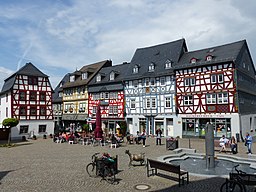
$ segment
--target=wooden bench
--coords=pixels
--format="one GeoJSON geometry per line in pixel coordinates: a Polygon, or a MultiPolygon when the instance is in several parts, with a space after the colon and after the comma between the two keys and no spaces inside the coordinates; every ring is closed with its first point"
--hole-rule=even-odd
{"type": "Polygon", "coordinates": [[[188,185],[189,181],[189,176],[188,172],[180,169],[180,165],[174,165],[169,163],[163,162],[158,161],[150,159],[147,159],[147,176],[149,177],[151,175],[155,175],[159,174],[157,172],[158,169],[173,173],[178,174],[179,187],[181,185],[181,181],[183,186],[184,184],[184,179],[186,179],[188,185]],[[152,172],[151,174],[148,172],[152,172]]]}
{"type": "MultiPolygon", "coordinates": [[[[222,147],[220,145],[220,141],[218,140],[214,140],[214,150],[216,151],[220,151],[222,147]]],[[[230,142],[226,144],[225,143],[226,152],[228,152],[232,153],[231,145],[230,142]]]]}

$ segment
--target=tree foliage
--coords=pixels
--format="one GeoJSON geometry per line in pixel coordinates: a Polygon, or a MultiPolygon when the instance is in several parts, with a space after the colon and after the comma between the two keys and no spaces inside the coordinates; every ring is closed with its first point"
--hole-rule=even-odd
{"type": "Polygon", "coordinates": [[[14,127],[19,124],[19,120],[14,118],[7,118],[3,120],[2,125],[4,126],[8,126],[6,127],[10,128],[14,127]]]}

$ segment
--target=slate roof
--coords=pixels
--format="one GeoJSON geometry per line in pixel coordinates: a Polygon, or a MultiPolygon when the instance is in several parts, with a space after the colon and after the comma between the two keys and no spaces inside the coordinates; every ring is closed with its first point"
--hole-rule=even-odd
{"type": "Polygon", "coordinates": [[[112,91],[122,90],[124,89],[123,85],[123,81],[125,77],[126,71],[128,67],[131,64],[127,63],[123,63],[123,64],[114,65],[110,67],[105,67],[100,70],[98,74],[101,74],[101,80],[100,82],[96,82],[96,75],[89,84],[88,88],[88,92],[93,92],[112,91]],[[110,80],[110,75],[113,71],[115,74],[115,78],[114,80],[110,80]]]}
{"type": "Polygon", "coordinates": [[[245,40],[235,42],[231,43],[213,47],[203,49],[184,53],[179,62],[174,68],[177,69],[190,68],[196,66],[196,67],[206,65],[214,64],[218,63],[225,62],[235,61],[243,46],[246,42],[245,40]],[[206,57],[211,54],[213,57],[211,61],[206,61],[206,57]],[[198,62],[194,63],[190,63],[191,58],[196,58],[198,62]]]}
{"type": "Polygon", "coordinates": [[[187,51],[187,47],[186,44],[185,39],[182,39],[163,44],[153,46],[144,48],[139,48],[136,50],[134,55],[131,61],[129,66],[126,70],[125,78],[126,80],[133,79],[139,79],[149,77],[154,77],[173,74],[174,73],[172,68],[168,69],[165,68],[165,64],[167,60],[171,61],[173,66],[177,65],[179,60],[183,53],[187,51]],[[154,72],[150,72],[149,73],[148,68],[151,63],[154,64],[155,68],[154,72]],[[133,69],[136,64],[139,68],[139,72],[137,73],[133,73],[133,69]]]}
{"type": "Polygon", "coordinates": [[[75,75],[75,81],[73,82],[69,82],[69,79],[63,86],[63,88],[67,88],[74,87],[78,86],[87,85],[91,80],[97,73],[102,67],[107,67],[112,65],[112,61],[108,60],[105,60],[100,62],[92,64],[91,64],[84,66],[78,71],[76,71],[72,73],[69,74],[71,75],[75,75]],[[87,79],[82,79],[82,73],[83,73],[86,72],[89,74],[87,79]]]}
{"type": "Polygon", "coordinates": [[[54,92],[52,96],[53,100],[53,103],[57,103],[62,102],[62,97],[59,97],[59,93],[62,92],[63,92],[63,90],[62,86],[68,81],[69,81],[69,75],[71,74],[67,73],[69,74],[66,74],[56,87],[54,90],[54,92]]]}
{"type": "Polygon", "coordinates": [[[12,89],[13,86],[17,75],[25,75],[29,76],[46,77],[50,77],[48,76],[42,72],[31,63],[26,63],[25,65],[16,72],[6,79],[3,81],[5,81],[0,94],[3,94],[8,91],[12,89]]]}

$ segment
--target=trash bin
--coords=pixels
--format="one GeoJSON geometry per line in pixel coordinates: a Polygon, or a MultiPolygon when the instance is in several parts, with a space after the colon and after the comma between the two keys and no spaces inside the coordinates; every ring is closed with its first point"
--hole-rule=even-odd
{"type": "Polygon", "coordinates": [[[173,150],[178,148],[178,141],[176,138],[175,140],[171,140],[167,139],[166,142],[166,149],[169,150],[173,150]]]}
{"type": "Polygon", "coordinates": [[[239,142],[240,142],[240,138],[239,133],[236,133],[236,141],[239,142]]]}

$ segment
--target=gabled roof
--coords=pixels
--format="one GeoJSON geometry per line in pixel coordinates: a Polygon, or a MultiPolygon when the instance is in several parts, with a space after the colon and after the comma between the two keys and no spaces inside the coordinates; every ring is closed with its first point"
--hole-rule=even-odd
{"type": "Polygon", "coordinates": [[[104,76],[102,76],[102,78],[100,82],[96,82],[96,75],[89,84],[88,89],[89,92],[99,92],[104,90],[109,91],[119,90],[123,89],[123,81],[125,77],[126,71],[128,67],[131,64],[127,63],[123,63],[123,64],[116,65],[109,67],[105,67],[101,69],[98,73],[99,74],[104,74],[104,76]],[[113,72],[115,72],[115,78],[114,80],[110,80],[110,74],[113,72]]]}
{"type": "Polygon", "coordinates": [[[173,73],[173,69],[172,68],[168,69],[165,68],[165,64],[167,60],[171,61],[173,66],[177,65],[178,62],[183,53],[187,51],[186,42],[185,44],[185,39],[181,39],[175,41],[163,44],[153,46],[144,48],[139,48],[136,50],[134,55],[131,61],[129,66],[126,70],[126,80],[133,79],[143,78],[148,77],[154,77],[173,73]],[[149,65],[153,63],[155,67],[155,68],[154,72],[149,72],[148,70],[149,65]],[[133,73],[133,68],[137,65],[139,68],[139,72],[137,73],[133,73]]]}
{"type": "Polygon", "coordinates": [[[69,75],[71,74],[67,73],[69,74],[66,74],[56,87],[54,90],[54,92],[52,96],[53,100],[53,103],[57,103],[62,102],[62,97],[59,97],[59,93],[62,92],[63,92],[63,90],[62,86],[68,81],[69,81],[69,75]]]}
{"type": "Polygon", "coordinates": [[[79,70],[72,73],[69,75],[76,75],[76,77],[74,82],[69,82],[69,79],[63,86],[63,88],[67,88],[74,87],[78,86],[87,85],[91,80],[97,73],[101,68],[107,67],[112,65],[112,61],[108,60],[105,60],[100,62],[91,64],[84,66],[79,70]],[[84,72],[88,72],[88,78],[86,79],[82,79],[82,73],[86,73],[84,72]]]}
{"type": "Polygon", "coordinates": [[[175,67],[175,69],[188,68],[198,66],[213,64],[224,62],[235,61],[240,53],[241,49],[246,42],[245,40],[235,42],[231,43],[213,47],[203,49],[184,53],[179,62],[175,67]],[[212,60],[208,61],[206,60],[206,56],[209,56],[207,55],[211,55],[213,56],[212,60]],[[197,59],[196,63],[192,63],[190,62],[192,58],[197,58],[197,59]]]}
{"type": "Polygon", "coordinates": [[[44,77],[48,77],[47,75],[42,72],[31,63],[26,63],[25,65],[16,72],[6,79],[5,80],[5,81],[0,94],[2,94],[10,90],[13,86],[17,75],[25,75],[29,76],[44,77]]]}

